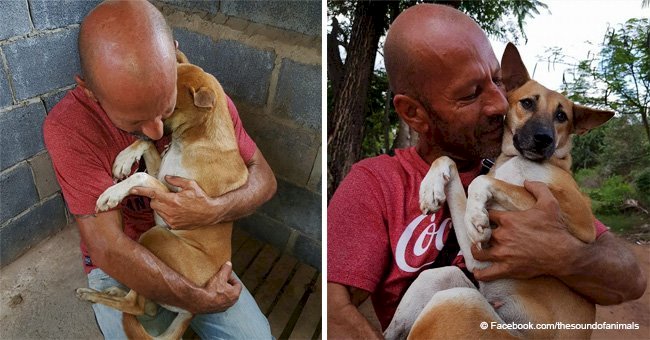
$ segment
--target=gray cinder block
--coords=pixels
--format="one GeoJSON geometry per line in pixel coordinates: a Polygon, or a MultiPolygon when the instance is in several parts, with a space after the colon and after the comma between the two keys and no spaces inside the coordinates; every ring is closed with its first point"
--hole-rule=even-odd
{"type": "Polygon", "coordinates": [[[286,117],[305,127],[320,131],[321,125],[322,98],[321,94],[322,80],[322,69],[320,65],[309,65],[298,63],[287,59],[283,59],[275,97],[273,114],[286,117]]]}
{"type": "Polygon", "coordinates": [[[6,112],[0,113],[0,144],[2,149],[0,151],[0,171],[1,171],[15,164],[36,154],[44,148],[43,138],[41,129],[45,116],[44,108],[41,102],[36,102],[27,106],[15,108],[6,112]]]}
{"type": "Polygon", "coordinates": [[[0,174],[0,186],[3,190],[0,190],[0,224],[17,215],[25,210],[39,201],[38,195],[34,183],[31,170],[27,164],[22,164],[12,169],[0,174]]]}
{"type": "Polygon", "coordinates": [[[13,0],[11,1],[3,1],[0,5],[1,8],[0,13],[0,41],[8,38],[25,34],[31,31],[30,17],[27,0],[13,0]]]}
{"type": "Polygon", "coordinates": [[[313,36],[319,36],[321,33],[321,14],[322,12],[321,1],[314,0],[304,1],[242,1],[222,0],[221,9],[225,15],[243,18],[258,23],[265,24],[313,36]]]}
{"type": "Polygon", "coordinates": [[[81,23],[83,19],[95,6],[101,2],[100,0],[85,0],[81,1],[77,0],[51,1],[53,0],[30,0],[31,10],[34,26],[38,29],[50,29],[67,26],[68,25],[81,23]]]}

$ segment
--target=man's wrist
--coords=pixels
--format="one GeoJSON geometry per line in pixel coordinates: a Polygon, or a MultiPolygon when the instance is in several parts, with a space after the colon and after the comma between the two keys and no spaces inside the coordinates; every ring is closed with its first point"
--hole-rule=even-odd
{"type": "Polygon", "coordinates": [[[210,224],[215,224],[223,222],[225,217],[225,213],[228,211],[229,207],[224,206],[225,203],[221,196],[214,198],[209,198],[208,203],[210,211],[210,224]]]}
{"type": "Polygon", "coordinates": [[[579,240],[572,235],[569,234],[566,242],[563,248],[565,251],[558,255],[559,260],[556,266],[551,267],[549,271],[549,275],[561,279],[573,276],[579,271],[583,264],[584,253],[588,251],[587,247],[591,246],[579,240]]]}

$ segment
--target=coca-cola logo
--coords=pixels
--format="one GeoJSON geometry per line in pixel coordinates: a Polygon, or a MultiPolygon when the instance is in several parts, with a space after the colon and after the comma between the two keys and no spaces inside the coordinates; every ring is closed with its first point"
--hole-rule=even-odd
{"type": "Polygon", "coordinates": [[[407,259],[410,259],[412,263],[416,258],[424,256],[430,254],[429,250],[433,244],[437,252],[443,248],[445,231],[452,227],[451,218],[447,218],[442,221],[439,226],[435,222],[435,215],[430,217],[430,223],[418,233],[416,232],[422,221],[429,217],[429,215],[420,215],[410,223],[399,238],[396,248],[396,263],[401,270],[408,272],[415,272],[428,265],[433,263],[435,259],[432,260],[419,266],[410,266],[407,259]],[[410,241],[417,236],[415,243],[410,241]]]}

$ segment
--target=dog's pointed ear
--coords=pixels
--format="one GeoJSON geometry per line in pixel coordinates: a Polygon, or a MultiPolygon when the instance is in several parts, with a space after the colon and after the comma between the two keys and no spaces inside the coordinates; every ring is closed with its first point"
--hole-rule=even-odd
{"type": "MultiPolygon", "coordinates": [[[[176,48],[175,52],[176,58],[177,63],[180,64],[185,63],[189,63],[189,61],[185,54],[177,48],[176,48]]],[[[178,44],[177,41],[176,44],[178,44]]]]}
{"type": "Polygon", "coordinates": [[[191,87],[192,94],[193,92],[194,105],[201,108],[214,108],[214,103],[216,95],[210,88],[206,87],[200,87],[197,92],[191,87]]]}
{"type": "Polygon", "coordinates": [[[509,92],[520,87],[531,79],[518,51],[514,44],[508,43],[504,51],[501,62],[502,74],[502,78],[507,92],[509,92]]]}
{"type": "Polygon", "coordinates": [[[576,104],[573,105],[574,125],[574,133],[581,135],[584,134],[590,130],[603,124],[607,121],[614,116],[614,112],[611,111],[595,109],[576,104]]]}

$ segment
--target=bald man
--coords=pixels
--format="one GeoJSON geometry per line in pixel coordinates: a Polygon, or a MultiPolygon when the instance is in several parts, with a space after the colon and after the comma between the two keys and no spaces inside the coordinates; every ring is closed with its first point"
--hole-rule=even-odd
{"type": "MultiPolygon", "coordinates": [[[[356,308],[370,296],[383,330],[388,326],[405,291],[424,269],[448,266],[449,280],[462,285],[467,281],[461,271],[464,267],[451,228],[451,220],[447,207],[430,216],[421,214],[418,199],[419,187],[433,160],[444,155],[455,160],[465,187],[482,171],[482,159],[497,157],[500,151],[504,115],[508,107],[501,79],[500,65],[485,34],[475,22],[464,14],[450,7],[424,4],[411,7],[402,13],[389,28],[384,49],[385,64],[394,96],[393,103],[399,116],[421,136],[415,147],[395,151],[395,156],[384,155],[364,160],[354,165],[335,193],[328,208],[328,335],[333,338],[382,338],[381,331],[373,327],[356,308]]],[[[529,183],[526,187],[539,201],[532,209],[521,212],[490,212],[490,217],[498,226],[492,237],[493,247],[473,254],[477,260],[494,262],[490,268],[473,272],[477,280],[491,280],[504,277],[529,278],[541,275],[554,275],[579,293],[598,304],[613,304],[640,297],[645,289],[645,279],[632,253],[598,221],[595,226],[599,237],[594,244],[584,244],[568,233],[562,223],[557,202],[546,186],[540,183],[529,183]]]]}
{"type": "MultiPolygon", "coordinates": [[[[179,307],[198,315],[192,322],[192,328],[203,338],[271,338],[268,322],[249,293],[233,272],[230,263],[225,264],[205,287],[198,287],[168,267],[151,253],[136,242],[140,235],[154,225],[152,207],[175,229],[187,229],[236,219],[251,213],[274,194],[276,186],[275,177],[261,153],[243,128],[234,104],[228,97],[228,105],[235,129],[241,155],[249,170],[248,182],[241,188],[216,198],[209,198],[194,181],[175,177],[165,178],[169,183],[183,189],[175,194],[142,189],[138,193],[151,197],[129,196],[116,210],[95,214],[95,203],[100,194],[112,184],[112,164],[119,152],[139,138],[154,140],[160,152],[171,139],[163,136],[163,120],[173,114],[176,98],[176,75],[175,43],[161,13],[147,1],[118,1],[101,3],[84,19],[79,32],[79,50],[83,74],[76,76],[77,87],[66,95],[50,112],[44,124],[44,138],[69,210],[75,216],[80,232],[84,265],[91,289],[102,290],[114,286],[128,287],[157,302],[179,307]]],[[[96,303],[93,307],[100,329],[106,338],[125,338],[119,311],[96,303]]],[[[157,317],[140,317],[141,321],[152,335],[157,335],[166,329],[174,314],[160,307],[157,317]]]]}

